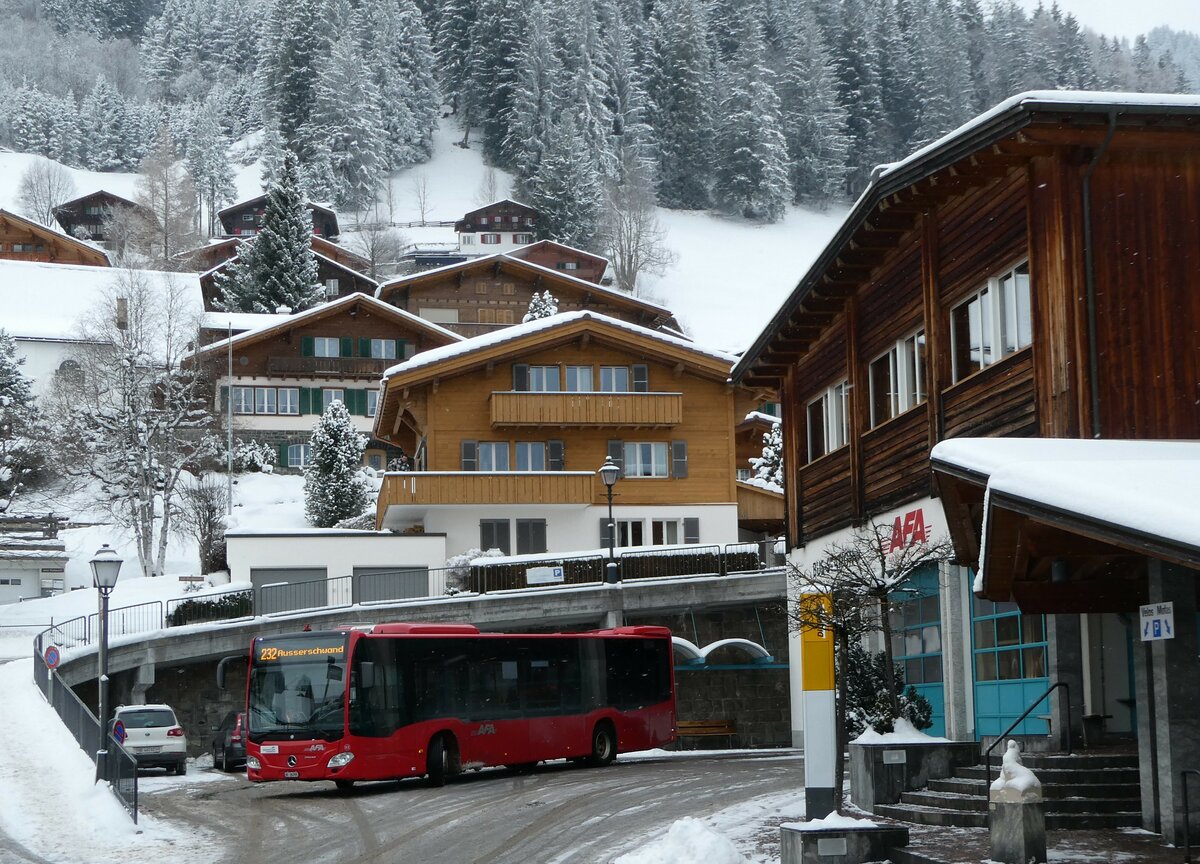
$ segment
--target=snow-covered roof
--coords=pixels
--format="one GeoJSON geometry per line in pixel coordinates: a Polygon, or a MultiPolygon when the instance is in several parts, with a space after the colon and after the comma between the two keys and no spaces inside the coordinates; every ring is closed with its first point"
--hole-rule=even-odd
{"type": "Polygon", "coordinates": [[[781,329],[810,288],[819,280],[882,198],[935,173],[1017,131],[1029,122],[1029,116],[1039,111],[1086,114],[1147,115],[1165,114],[1200,115],[1200,95],[1086,91],[1026,91],[1014,95],[901,160],[875,167],[868,183],[834,236],[802,277],[740,359],[733,372],[734,379],[740,381],[758,361],[774,335],[781,329]]]}
{"type": "Polygon", "coordinates": [[[385,381],[390,377],[407,373],[457,357],[471,354],[491,347],[562,328],[579,321],[593,321],[629,332],[639,336],[726,362],[732,365],[736,358],[731,354],[701,347],[690,341],[592,311],[576,311],[551,316],[516,325],[451,344],[419,353],[408,360],[390,367],[384,374],[385,381]]]}
{"type": "MultiPolygon", "coordinates": [[[[0,326],[13,336],[44,339],[72,340],[78,337],[77,321],[100,302],[111,287],[119,283],[126,271],[106,267],[0,260],[0,326]]],[[[187,305],[198,315],[203,311],[203,303],[198,276],[192,273],[175,273],[144,270],[134,272],[162,285],[169,281],[184,288],[187,305]]]]}
{"type": "Polygon", "coordinates": [[[285,313],[254,313],[206,311],[201,322],[202,328],[212,330],[226,330],[231,329],[238,332],[270,326],[292,317],[285,313]]]}
{"type": "Polygon", "coordinates": [[[489,261],[508,262],[523,268],[528,268],[535,274],[554,279],[583,291],[656,310],[668,316],[672,315],[671,311],[662,306],[633,296],[623,291],[611,288],[546,267],[512,254],[508,252],[503,252],[469,258],[468,260],[416,272],[382,283],[376,291],[376,296],[382,297],[384,293],[393,288],[409,282],[425,279],[459,269],[476,267],[489,261]]]}
{"type": "MultiPolygon", "coordinates": [[[[1193,550],[1195,558],[1200,559],[1200,520],[1193,518],[1195,489],[1200,488],[1200,442],[1066,439],[984,439],[960,438],[937,443],[930,456],[935,468],[972,477],[987,484],[986,499],[988,509],[1003,500],[1017,501],[1041,510],[1058,512],[1104,528],[1105,534],[1150,537],[1193,550]]],[[[976,579],[976,591],[982,590],[986,575],[982,568],[976,579]]],[[[987,560],[988,540],[985,532],[982,543],[981,563],[987,560]]]]}
{"type": "Polygon", "coordinates": [[[782,418],[755,410],[747,413],[742,422],[763,422],[771,424],[779,424],[782,418]]]}
{"type": "Polygon", "coordinates": [[[462,341],[461,336],[424,319],[363,293],[353,293],[333,301],[316,306],[299,313],[288,315],[262,315],[263,322],[257,326],[228,338],[219,340],[203,347],[197,354],[203,354],[225,348],[232,342],[235,346],[249,340],[258,338],[273,330],[294,327],[305,322],[334,314],[357,303],[365,304],[378,313],[401,319],[419,330],[445,337],[448,341],[456,343],[462,341]]]}
{"type": "Polygon", "coordinates": [[[0,208],[0,216],[7,220],[11,220],[23,225],[34,234],[45,234],[71,246],[74,246],[99,256],[106,262],[111,265],[111,258],[105,249],[89,240],[85,240],[66,233],[56,228],[28,218],[17,213],[0,208]]]}

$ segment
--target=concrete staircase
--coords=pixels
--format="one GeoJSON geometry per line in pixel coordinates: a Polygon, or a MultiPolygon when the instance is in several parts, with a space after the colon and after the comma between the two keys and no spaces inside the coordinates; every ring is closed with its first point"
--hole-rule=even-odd
{"type": "MultiPolygon", "coordinates": [[[[1094,754],[1052,755],[1023,753],[1024,764],[1035,772],[1043,786],[1047,830],[1135,827],[1141,825],[1141,807],[1137,756],[1133,754],[1094,754]]],[[[875,806],[877,815],[916,824],[958,827],[988,827],[987,775],[985,767],[981,764],[956,770],[951,778],[930,781],[926,790],[903,793],[899,804],[875,806]]],[[[999,768],[999,758],[992,762],[993,780],[999,768]]]]}

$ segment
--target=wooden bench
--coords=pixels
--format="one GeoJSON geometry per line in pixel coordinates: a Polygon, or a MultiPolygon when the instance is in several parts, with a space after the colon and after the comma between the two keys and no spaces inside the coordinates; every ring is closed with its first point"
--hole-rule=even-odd
{"type": "Polygon", "coordinates": [[[677,725],[677,733],[679,738],[705,738],[721,736],[726,737],[728,746],[732,747],[733,737],[736,733],[736,726],[728,720],[678,720],[677,725]]]}

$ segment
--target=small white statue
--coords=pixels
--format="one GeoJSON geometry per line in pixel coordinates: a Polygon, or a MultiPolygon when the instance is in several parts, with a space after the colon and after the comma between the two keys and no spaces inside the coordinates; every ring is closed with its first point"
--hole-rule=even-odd
{"type": "Polygon", "coordinates": [[[1016,741],[1010,739],[1003,757],[999,777],[990,785],[991,801],[1018,803],[1042,801],[1042,790],[1041,783],[1033,772],[1022,763],[1020,747],[1016,741]]]}

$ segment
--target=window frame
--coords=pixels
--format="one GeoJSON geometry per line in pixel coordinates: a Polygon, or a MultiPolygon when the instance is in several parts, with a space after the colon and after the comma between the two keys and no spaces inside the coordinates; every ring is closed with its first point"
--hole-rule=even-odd
{"type": "Polygon", "coordinates": [[[288,444],[288,468],[305,468],[311,463],[312,457],[312,446],[310,443],[288,444]],[[298,455],[299,459],[294,458],[298,455]]]}
{"type": "Polygon", "coordinates": [[[379,389],[366,389],[366,416],[372,417],[376,416],[378,410],[379,396],[379,389]]]}
{"type": "Polygon", "coordinates": [[[1032,290],[1028,258],[986,279],[984,283],[953,306],[949,312],[950,354],[952,382],[956,384],[1032,345],[1032,290]],[[978,359],[972,359],[974,335],[978,332],[978,359]],[[966,351],[962,353],[960,344],[965,336],[967,342],[966,351]],[[1005,294],[1011,294],[1011,299],[1005,300],[1005,294]]]}
{"type": "Polygon", "coordinates": [[[849,379],[844,379],[827,388],[816,397],[806,402],[806,436],[808,464],[848,445],[850,433],[849,420],[849,379]],[[819,454],[815,452],[813,436],[813,408],[818,408],[821,419],[822,450],[819,454]]]}
{"type": "Polygon", "coordinates": [[[594,368],[590,365],[569,365],[565,367],[565,376],[566,392],[590,393],[595,391],[593,386],[594,382],[594,368]],[[578,386],[578,378],[586,369],[587,387],[583,388],[578,386]],[[574,386],[572,386],[572,376],[576,379],[574,386]]]}
{"type": "Polygon", "coordinates": [[[254,413],[265,415],[277,415],[277,390],[273,387],[254,387],[254,413]],[[269,408],[266,406],[269,402],[269,408]]]}
{"type": "Polygon", "coordinates": [[[300,388],[281,387],[277,389],[277,402],[278,414],[284,416],[298,416],[300,413],[299,407],[300,395],[300,388]],[[289,406],[294,410],[283,410],[289,406]]]}
{"type": "Polygon", "coordinates": [[[397,343],[395,339],[370,338],[370,359],[377,359],[394,360],[398,359],[397,343]],[[391,353],[388,353],[389,348],[391,353]]]}
{"type": "Polygon", "coordinates": [[[235,415],[246,416],[254,414],[255,402],[255,388],[251,386],[244,386],[238,385],[230,387],[229,397],[232,401],[232,410],[235,415]]]}
{"type": "Polygon", "coordinates": [[[510,471],[509,441],[478,441],[476,445],[476,471],[493,473],[510,471]],[[497,467],[496,462],[497,454],[503,454],[504,467],[497,467]],[[489,454],[490,467],[485,467],[485,452],[489,454]]]}
{"type": "Polygon", "coordinates": [[[671,469],[672,457],[670,442],[662,441],[623,441],[623,454],[622,477],[633,479],[669,479],[672,475],[671,469]],[[643,457],[647,451],[643,448],[649,448],[649,462],[644,464],[643,457]],[[647,467],[650,473],[641,473],[647,467]],[[661,453],[661,464],[658,457],[661,453]]]}
{"type": "Polygon", "coordinates": [[[321,412],[323,415],[333,401],[341,401],[344,406],[346,405],[346,392],[344,388],[321,388],[321,402],[322,408],[321,412]],[[331,398],[328,394],[336,393],[341,395],[331,398]]]}
{"type": "Polygon", "coordinates": [[[632,392],[632,372],[629,366],[607,365],[601,365],[600,370],[598,392],[611,393],[625,393],[632,392]],[[616,379],[621,376],[617,373],[623,373],[625,377],[625,387],[618,389],[616,379]],[[605,381],[607,372],[609,379],[607,387],[605,381]]]}
{"type": "Polygon", "coordinates": [[[869,428],[875,428],[924,403],[928,397],[925,391],[925,359],[927,344],[924,328],[920,328],[900,339],[868,364],[869,406],[869,428]],[[886,399],[881,401],[878,389],[880,385],[877,374],[877,369],[886,369],[888,377],[886,399]],[[881,416],[880,408],[886,408],[886,416],[881,416]]]}
{"type": "Polygon", "coordinates": [[[548,458],[548,452],[547,441],[517,441],[514,445],[514,470],[522,472],[543,472],[547,470],[548,458]],[[533,464],[538,460],[533,458],[537,453],[538,448],[540,448],[540,465],[533,464]],[[525,467],[521,467],[524,455],[525,467]]]}
{"type": "Polygon", "coordinates": [[[313,356],[321,358],[337,358],[341,357],[341,337],[313,336],[313,356]],[[335,353],[322,353],[323,351],[328,352],[332,344],[335,353]]]}

